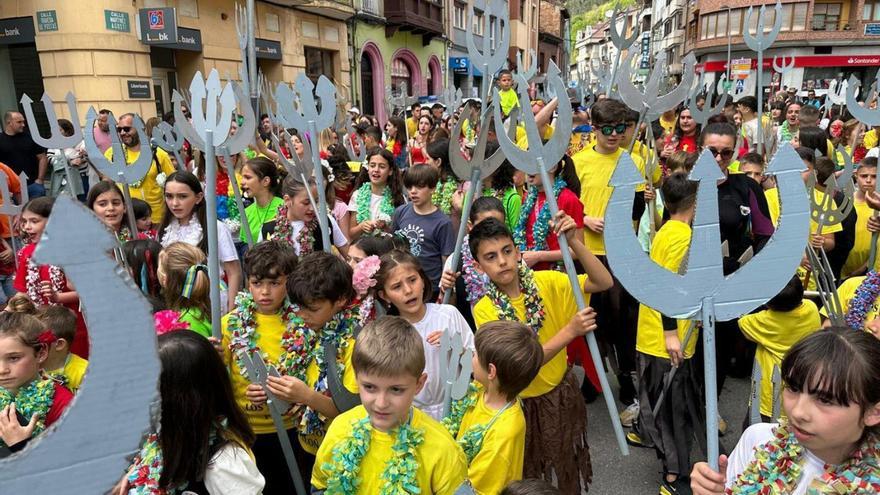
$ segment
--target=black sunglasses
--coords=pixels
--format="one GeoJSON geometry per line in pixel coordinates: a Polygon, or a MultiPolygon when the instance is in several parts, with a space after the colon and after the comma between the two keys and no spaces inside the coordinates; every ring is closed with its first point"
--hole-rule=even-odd
{"type": "Polygon", "coordinates": [[[118,133],[129,133],[132,129],[132,127],[128,126],[124,127],[118,127],[117,130],[118,133]]]}
{"type": "Polygon", "coordinates": [[[727,148],[719,150],[713,147],[707,147],[706,149],[708,150],[716,157],[720,155],[723,160],[728,160],[732,158],[735,152],[734,149],[727,148]]]}
{"type": "Polygon", "coordinates": [[[628,127],[626,123],[619,123],[615,124],[602,125],[599,128],[604,136],[611,136],[615,132],[619,135],[623,135],[628,127]]]}

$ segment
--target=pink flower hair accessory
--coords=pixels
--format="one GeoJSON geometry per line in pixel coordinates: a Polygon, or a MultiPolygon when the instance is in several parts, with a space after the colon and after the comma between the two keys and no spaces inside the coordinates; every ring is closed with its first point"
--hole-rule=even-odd
{"type": "Polygon", "coordinates": [[[185,330],[190,328],[190,323],[179,320],[180,315],[178,312],[171,310],[165,310],[154,313],[154,324],[157,336],[179,330],[185,330]]]}
{"type": "Polygon", "coordinates": [[[375,276],[381,265],[380,260],[378,256],[373,255],[367,257],[362,260],[355,266],[353,276],[353,286],[359,296],[362,297],[373,287],[377,284],[375,276]]]}

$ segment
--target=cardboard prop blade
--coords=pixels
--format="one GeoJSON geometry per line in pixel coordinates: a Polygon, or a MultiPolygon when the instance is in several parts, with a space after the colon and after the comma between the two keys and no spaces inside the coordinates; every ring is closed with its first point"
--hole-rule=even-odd
{"type": "MultiPolygon", "coordinates": [[[[58,149],[73,148],[79,145],[83,138],[82,128],[79,127],[79,119],[75,97],[72,92],[67,92],[65,99],[70,115],[70,119],[73,124],[74,132],[71,136],[64,136],[60,128],[52,99],[45,92],[41,99],[50,129],[50,134],[48,138],[41,137],[32,108],[33,101],[27,94],[23,94],[20,101],[27,121],[27,125],[33,141],[43,147],[50,149],[58,149]]],[[[91,131],[92,127],[85,127],[91,131]]]]}
{"type": "Polygon", "coordinates": [[[0,483],[3,493],[72,495],[105,493],[118,481],[129,465],[129,457],[140,448],[143,433],[150,428],[150,409],[157,396],[160,368],[150,307],[128,274],[106,254],[117,245],[116,239],[96,216],[83,205],[66,196],[59,196],[33,258],[37,263],[61,266],[77,289],[89,329],[90,345],[89,369],[81,388],[63,417],[20,453],[0,461],[0,483]]]}
{"type": "Polygon", "coordinates": [[[451,410],[452,401],[462,399],[466,394],[471,380],[473,351],[464,347],[461,334],[457,333],[451,334],[447,328],[441,333],[440,350],[441,361],[439,372],[440,381],[443,385],[444,398],[443,409],[443,417],[448,416],[451,410]]]}
{"type": "MultiPolygon", "coordinates": [[[[754,12],[753,6],[749,6],[743,27],[743,40],[749,48],[757,53],[757,67],[762,68],[757,71],[757,115],[762,119],[763,111],[763,62],[764,52],[774,43],[781,29],[783,15],[781,2],[777,0],[775,7],[774,24],[770,31],[765,34],[766,5],[761,5],[758,16],[756,34],[751,34],[752,21],[754,12]]],[[[759,154],[763,153],[763,133],[759,132],[757,140],[757,150],[759,154]]]]}
{"type": "MultiPolygon", "coordinates": [[[[475,38],[474,29],[466,30],[466,44],[469,57],[474,66],[479,68],[483,75],[480,94],[483,102],[487,102],[490,93],[491,83],[496,73],[505,66],[510,42],[510,27],[509,10],[507,4],[504,0],[485,0],[485,6],[480,22],[484,22],[483,33],[489,33],[496,25],[499,30],[497,41],[493,45],[491,35],[482,36],[482,46],[478,48],[475,38]],[[493,16],[495,20],[495,25],[491,21],[493,16]]],[[[477,20],[474,0],[470,0],[468,3],[467,18],[468,27],[472,27],[477,20]]]]}

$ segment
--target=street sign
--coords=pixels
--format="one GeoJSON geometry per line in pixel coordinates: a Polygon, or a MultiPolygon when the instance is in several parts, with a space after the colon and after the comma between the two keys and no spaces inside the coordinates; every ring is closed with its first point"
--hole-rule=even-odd
{"type": "Polygon", "coordinates": [[[737,59],[731,60],[731,79],[746,79],[749,75],[751,71],[752,65],[752,60],[749,58],[745,58],[741,59],[737,59]]]}
{"type": "Polygon", "coordinates": [[[38,30],[41,32],[58,31],[58,24],[56,10],[48,10],[46,11],[37,11],[38,30]]]}
{"type": "Polygon", "coordinates": [[[110,10],[104,10],[105,24],[106,29],[108,30],[120,32],[130,32],[130,27],[129,14],[125,12],[110,10]]]}
{"type": "Polygon", "coordinates": [[[178,39],[178,30],[176,16],[176,9],[172,8],[145,8],[139,10],[139,22],[141,30],[143,44],[168,45],[177,43],[178,39]]]}
{"type": "Polygon", "coordinates": [[[255,38],[256,57],[259,59],[282,60],[282,54],[281,43],[277,41],[257,38],[255,38]]]}
{"type": "Polygon", "coordinates": [[[449,57],[451,70],[452,69],[453,73],[466,74],[468,73],[469,63],[468,57],[449,57]]]}
{"type": "Polygon", "coordinates": [[[150,80],[127,80],[128,98],[133,99],[147,99],[151,98],[150,80]]]}
{"type": "Polygon", "coordinates": [[[880,36],[880,23],[866,23],[864,30],[864,36],[880,36]]]}

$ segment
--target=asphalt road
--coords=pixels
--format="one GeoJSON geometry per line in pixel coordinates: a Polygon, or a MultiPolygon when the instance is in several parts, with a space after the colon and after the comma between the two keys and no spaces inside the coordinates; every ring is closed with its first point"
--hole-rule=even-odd
{"type": "MultiPolygon", "coordinates": [[[[590,486],[589,495],[619,495],[623,494],[654,495],[659,494],[660,473],[661,467],[653,449],[638,448],[630,446],[630,456],[622,456],[617,444],[603,398],[599,397],[596,401],[588,405],[588,434],[593,470],[593,482],[590,486]]],[[[721,438],[722,450],[726,447],[729,451],[734,447],[742,431],[742,421],[745,416],[750,387],[748,379],[727,378],[719,403],[719,410],[722,416],[729,423],[729,431],[721,438]]],[[[690,454],[693,462],[706,458],[695,443],[695,450],[690,454]]],[[[617,385],[613,376],[608,376],[613,388],[617,385]]],[[[624,407],[618,404],[619,411],[624,407]]],[[[624,427],[625,433],[630,430],[624,427]]]]}

